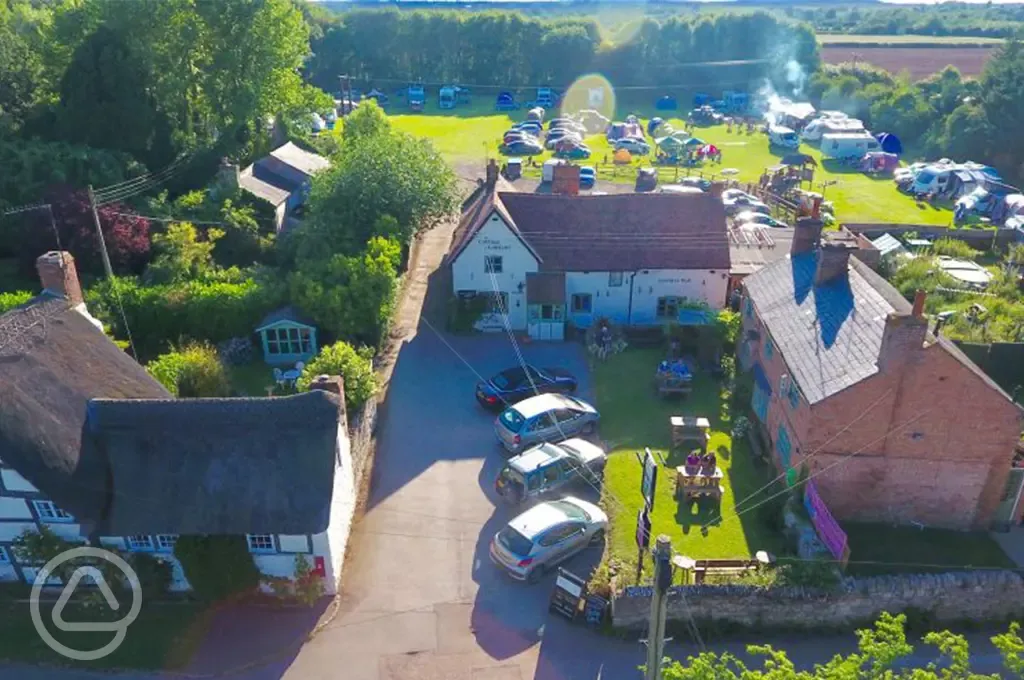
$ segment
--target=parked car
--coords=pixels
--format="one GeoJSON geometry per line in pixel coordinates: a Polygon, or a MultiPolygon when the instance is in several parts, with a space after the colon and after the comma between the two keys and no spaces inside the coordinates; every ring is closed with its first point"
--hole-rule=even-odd
{"type": "Polygon", "coordinates": [[[701,177],[686,177],[680,179],[678,182],[679,185],[698,188],[702,191],[706,192],[712,187],[712,181],[701,177]]]}
{"type": "Polygon", "coordinates": [[[505,145],[505,150],[508,155],[521,156],[529,156],[542,154],[544,149],[541,144],[537,141],[524,138],[505,145]]]}
{"type": "Polygon", "coordinates": [[[586,146],[582,144],[577,144],[567,148],[561,148],[555,153],[555,157],[574,160],[582,160],[589,159],[591,155],[590,149],[586,146]]]}
{"type": "Polygon", "coordinates": [[[578,380],[568,371],[561,368],[540,368],[528,365],[525,369],[522,367],[510,368],[495,375],[486,381],[477,384],[475,393],[478,402],[486,408],[504,409],[538,393],[573,393],[577,390],[578,380]]]}
{"type": "Polygon", "coordinates": [[[607,459],[605,452],[599,445],[575,437],[560,443],[543,443],[509,460],[497,477],[495,484],[496,491],[506,501],[515,504],[547,496],[572,484],[582,482],[596,487],[602,478],[607,459]]]}
{"type": "Polygon", "coordinates": [[[546,573],[565,560],[591,545],[599,543],[605,535],[608,524],[607,515],[597,506],[573,497],[567,497],[562,499],[538,504],[510,521],[491,541],[489,553],[492,561],[514,579],[535,583],[546,573]]]}
{"type": "Polygon", "coordinates": [[[768,205],[748,195],[742,195],[732,199],[724,199],[723,201],[727,215],[734,215],[740,212],[751,211],[766,214],[770,214],[771,211],[768,205]]]}
{"type": "Polygon", "coordinates": [[[503,137],[503,143],[507,144],[519,141],[523,141],[538,142],[537,138],[524,131],[514,130],[510,130],[505,133],[503,137]]]}
{"type": "Polygon", "coordinates": [[[660,193],[687,194],[702,194],[705,192],[698,187],[676,184],[672,185],[664,185],[659,190],[660,193]]]}
{"type": "Polygon", "coordinates": [[[790,226],[768,215],[751,210],[747,210],[737,214],[734,219],[736,225],[743,225],[745,224],[765,226],[773,228],[786,228],[790,226]]]}
{"type": "Polygon", "coordinates": [[[584,166],[580,168],[580,186],[585,189],[594,187],[596,183],[596,169],[590,166],[584,166]]]}
{"type": "Polygon", "coordinates": [[[744,197],[752,199],[755,197],[740,189],[725,189],[722,193],[722,197],[723,201],[728,200],[733,200],[740,197],[744,197]]]}
{"type": "Polygon", "coordinates": [[[650,145],[644,141],[634,138],[626,138],[615,141],[614,150],[624,149],[635,155],[648,155],[650,152],[650,145]]]}
{"type": "Polygon", "coordinates": [[[549,133],[545,141],[545,147],[549,149],[555,149],[556,147],[564,142],[571,142],[575,144],[582,145],[582,138],[574,133],[556,134],[549,133]]]}
{"type": "Polygon", "coordinates": [[[525,121],[513,125],[512,129],[522,130],[527,131],[536,136],[538,136],[543,130],[542,124],[537,121],[525,121]]]}
{"type": "Polygon", "coordinates": [[[495,421],[495,432],[499,441],[506,450],[515,454],[531,446],[544,442],[561,441],[580,434],[587,435],[595,430],[600,416],[593,406],[573,396],[558,394],[543,394],[526,399],[504,410],[495,421]]]}

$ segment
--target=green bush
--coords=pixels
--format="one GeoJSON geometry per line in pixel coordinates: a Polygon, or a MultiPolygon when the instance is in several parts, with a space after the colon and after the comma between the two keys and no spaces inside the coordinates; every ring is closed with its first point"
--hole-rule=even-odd
{"type": "Polygon", "coordinates": [[[26,291],[19,291],[8,293],[0,293],[0,314],[4,313],[27,302],[33,297],[33,293],[26,291]]]}
{"type": "Polygon", "coordinates": [[[178,284],[143,286],[134,278],[119,278],[112,282],[105,280],[91,288],[87,294],[87,302],[92,312],[112,329],[118,339],[127,339],[124,320],[118,308],[118,294],[140,359],[151,358],[169,350],[173,344],[194,341],[216,343],[238,336],[250,336],[261,319],[285,302],[283,287],[270,286],[251,278],[205,282],[192,281],[178,284]]]}
{"type": "Polygon", "coordinates": [[[128,557],[128,562],[138,577],[143,595],[147,600],[155,596],[160,597],[167,594],[172,580],[172,565],[167,561],[146,553],[133,553],[128,557]]]}
{"type": "Polygon", "coordinates": [[[212,535],[208,536],[180,536],[175,545],[174,554],[181,564],[184,574],[197,597],[209,601],[218,601],[253,592],[259,587],[261,576],[249,552],[245,537],[232,535],[212,535]]]}
{"type": "Polygon", "coordinates": [[[960,259],[973,260],[980,255],[980,251],[973,248],[965,242],[957,239],[947,238],[943,238],[935,241],[932,245],[932,250],[935,255],[939,255],[952,257],[960,259]]]}
{"type": "Polygon", "coordinates": [[[452,333],[465,334],[473,332],[474,326],[487,309],[488,299],[484,294],[464,297],[454,296],[448,301],[447,330],[452,333]]]}
{"type": "Polygon", "coordinates": [[[229,376],[214,347],[203,343],[193,343],[162,355],[147,365],[148,372],[174,395],[181,398],[224,397],[231,395],[231,385],[229,376]]]}
{"type": "Polygon", "coordinates": [[[298,389],[306,390],[317,375],[339,375],[343,378],[347,411],[351,413],[361,407],[377,390],[377,378],[373,371],[372,360],[372,348],[362,348],[357,350],[345,342],[339,342],[322,348],[319,354],[306,365],[296,384],[298,389]]]}

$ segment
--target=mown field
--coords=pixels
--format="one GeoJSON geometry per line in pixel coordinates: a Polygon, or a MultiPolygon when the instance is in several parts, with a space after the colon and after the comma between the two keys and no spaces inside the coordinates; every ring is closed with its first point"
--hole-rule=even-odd
{"type": "Polygon", "coordinates": [[[1003,43],[1003,39],[965,36],[894,35],[819,34],[817,36],[819,44],[831,46],[859,45],[870,46],[887,46],[891,45],[929,47],[964,46],[985,46],[992,47],[1003,43]]]}
{"type": "Polygon", "coordinates": [[[901,47],[894,43],[886,47],[866,42],[861,44],[845,43],[841,45],[826,42],[820,49],[821,58],[825,63],[834,64],[854,62],[871,64],[897,74],[907,71],[913,80],[920,80],[940,71],[948,65],[954,66],[966,77],[974,77],[979,75],[995,50],[995,46],[964,46],[953,43],[945,47],[934,44],[930,46],[920,46],[910,41],[901,47]]]}
{"type": "MultiPolygon", "coordinates": [[[[472,106],[450,112],[437,110],[435,101],[430,101],[426,113],[413,114],[399,106],[392,107],[389,112],[396,127],[415,135],[430,139],[447,159],[462,166],[478,163],[481,175],[486,157],[500,157],[499,146],[502,134],[511,124],[524,118],[525,112],[498,113],[493,110],[491,97],[480,95],[472,106]]],[[[828,200],[833,201],[838,220],[851,222],[927,224],[947,226],[952,223],[951,211],[918,203],[898,192],[890,179],[876,179],[826,161],[816,171],[814,189],[823,192],[828,200]]],[[[731,168],[737,171],[731,177],[743,182],[756,182],[764,169],[778,164],[780,157],[778,150],[771,150],[764,135],[757,133],[750,135],[727,131],[725,125],[693,129],[692,133],[705,142],[718,145],[723,151],[722,163],[679,172],[721,177],[721,170],[731,168]]],[[[594,154],[586,164],[598,166],[599,178],[612,176],[611,150],[603,135],[594,135],[585,140],[594,154]]],[[[618,113],[620,119],[629,113],[638,114],[645,125],[654,107],[620,105],[618,113]]],[[[618,169],[618,181],[633,183],[636,167],[618,169]]],[[[673,168],[661,168],[661,182],[672,182],[677,171],[673,168]]],[[[801,149],[821,162],[820,151],[805,144],[801,149]]],[[[668,121],[677,129],[684,128],[684,121],[671,117],[668,121]]],[[[539,163],[553,154],[546,152],[535,159],[539,163]]],[[[637,161],[636,165],[650,165],[651,159],[637,161]]],[[[528,170],[527,174],[539,176],[539,170],[528,170]]]]}

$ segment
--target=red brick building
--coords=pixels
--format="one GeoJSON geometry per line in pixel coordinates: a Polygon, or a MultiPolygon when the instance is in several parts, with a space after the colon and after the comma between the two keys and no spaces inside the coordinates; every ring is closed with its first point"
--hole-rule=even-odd
{"type": "Polygon", "coordinates": [[[739,351],[741,365],[755,374],[752,408],[757,432],[780,470],[807,468],[825,501],[838,519],[920,524],[957,529],[979,529],[1021,521],[1021,471],[1010,472],[1015,447],[1021,435],[1021,410],[1006,393],[948,339],[931,334],[924,313],[924,294],[920,292],[913,306],[873,270],[851,254],[859,247],[853,237],[844,233],[823,233],[819,221],[803,220],[796,227],[789,256],[768,265],[743,280],[742,327],[739,351]]]}

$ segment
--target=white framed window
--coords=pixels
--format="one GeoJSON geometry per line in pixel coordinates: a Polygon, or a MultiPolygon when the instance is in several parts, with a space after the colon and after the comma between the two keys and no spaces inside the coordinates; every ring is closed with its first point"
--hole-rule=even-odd
{"type": "Polygon", "coordinates": [[[64,522],[74,522],[74,517],[60,509],[56,504],[51,501],[41,500],[36,500],[32,502],[37,514],[42,521],[55,523],[64,522]]]}
{"type": "Polygon", "coordinates": [[[267,341],[268,353],[273,355],[286,354],[295,355],[312,352],[312,338],[310,330],[298,328],[280,328],[265,330],[267,341]]]}
{"type": "Polygon", "coordinates": [[[161,534],[156,536],[156,546],[159,551],[173,552],[175,546],[179,536],[175,534],[161,534]]]}
{"type": "Polygon", "coordinates": [[[578,293],[571,296],[572,313],[591,313],[592,309],[592,296],[588,293],[578,293]]]}
{"type": "Polygon", "coordinates": [[[679,312],[680,298],[672,296],[662,297],[657,299],[656,316],[660,319],[674,319],[678,317],[679,312]]]}
{"type": "Polygon", "coordinates": [[[503,272],[503,256],[487,255],[485,258],[485,273],[491,273],[498,274],[503,272]]]}
{"type": "Polygon", "coordinates": [[[273,539],[273,535],[253,534],[246,534],[247,541],[250,552],[257,553],[261,553],[276,552],[275,544],[273,539]]]}
{"type": "Polygon", "coordinates": [[[11,564],[11,559],[7,548],[0,546],[0,564],[11,564]]]}
{"type": "Polygon", "coordinates": [[[610,272],[609,274],[608,287],[618,287],[623,285],[623,272],[610,272]]]}
{"type": "Polygon", "coordinates": [[[486,312],[489,314],[496,314],[503,315],[507,313],[508,307],[508,294],[503,292],[489,294],[486,312]]]}
{"type": "Polygon", "coordinates": [[[154,548],[153,538],[149,535],[131,535],[126,537],[126,541],[127,549],[131,551],[138,551],[142,552],[147,551],[152,551],[154,548]]]}

